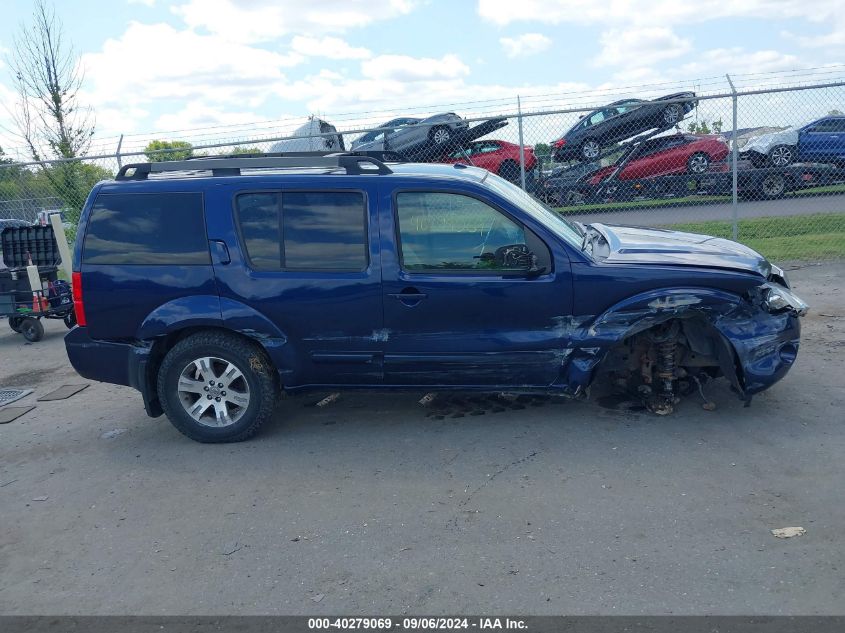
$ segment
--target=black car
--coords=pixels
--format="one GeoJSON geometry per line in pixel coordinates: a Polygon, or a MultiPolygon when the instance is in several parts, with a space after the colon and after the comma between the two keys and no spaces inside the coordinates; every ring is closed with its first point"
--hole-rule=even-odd
{"type": "Polygon", "coordinates": [[[593,111],[584,116],[563,136],[552,142],[554,160],[560,161],[573,160],[592,161],[599,157],[602,147],[631,137],[654,128],[667,128],[676,124],[698,104],[694,92],[683,92],[664,96],[654,101],[646,101],[638,99],[630,99],[618,101],[593,111]],[[673,101],[665,105],[660,101],[673,101]]]}
{"type": "Polygon", "coordinates": [[[599,162],[584,162],[568,167],[559,167],[555,169],[538,184],[536,196],[551,206],[561,206],[574,201],[576,186],[588,176],[602,168],[599,162]]]}

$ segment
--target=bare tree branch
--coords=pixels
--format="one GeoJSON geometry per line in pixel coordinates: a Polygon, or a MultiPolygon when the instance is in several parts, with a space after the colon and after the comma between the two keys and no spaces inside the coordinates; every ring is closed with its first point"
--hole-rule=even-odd
{"type": "Polygon", "coordinates": [[[18,97],[13,119],[34,161],[83,157],[88,150],[94,133],[94,126],[91,109],[79,104],[78,97],[84,76],[72,47],[64,44],[61,24],[52,8],[47,5],[46,0],[35,0],[32,24],[22,26],[7,60],[13,75],[18,97]]]}

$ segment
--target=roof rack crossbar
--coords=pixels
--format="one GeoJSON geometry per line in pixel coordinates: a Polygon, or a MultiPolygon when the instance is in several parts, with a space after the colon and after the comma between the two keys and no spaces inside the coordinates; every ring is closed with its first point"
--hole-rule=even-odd
{"type": "Polygon", "coordinates": [[[182,171],[211,171],[214,176],[239,175],[246,169],[335,168],[343,168],[348,175],[377,174],[389,174],[393,171],[380,160],[371,156],[351,152],[347,153],[300,155],[287,155],[263,157],[239,157],[199,158],[186,160],[129,164],[122,166],[114,180],[145,180],[151,174],[182,171]]]}

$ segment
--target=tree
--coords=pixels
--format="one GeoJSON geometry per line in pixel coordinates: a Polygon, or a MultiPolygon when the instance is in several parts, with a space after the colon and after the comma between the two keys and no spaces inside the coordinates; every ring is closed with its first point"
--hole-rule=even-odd
{"type": "Polygon", "coordinates": [[[64,44],[61,24],[44,0],[35,0],[32,23],[21,27],[19,34],[13,39],[12,53],[6,57],[12,74],[18,99],[12,114],[18,132],[34,161],[40,163],[42,172],[69,207],[68,219],[75,223],[88,192],[84,188],[80,162],[66,160],[84,156],[89,147],[95,128],[91,109],[80,104],[78,96],[84,77],[73,49],[64,44]]]}
{"type": "Polygon", "coordinates": [[[534,144],[534,152],[536,156],[541,156],[545,157],[551,155],[551,148],[549,144],[542,142],[534,144]]]}
{"type": "Polygon", "coordinates": [[[839,116],[843,115],[843,112],[838,109],[833,109],[828,112],[828,116],[839,116]]]}
{"type": "Polygon", "coordinates": [[[244,147],[238,146],[233,149],[229,154],[233,156],[244,155],[250,155],[254,154],[259,155],[264,153],[260,148],[256,147],[244,147]]]}
{"type": "Polygon", "coordinates": [[[145,147],[144,152],[148,159],[152,162],[175,161],[188,159],[194,157],[193,148],[191,143],[184,141],[153,140],[145,147]]]}
{"type": "Polygon", "coordinates": [[[711,121],[710,126],[705,120],[699,121],[693,121],[688,124],[687,128],[689,132],[697,134],[709,134],[713,133],[718,134],[722,132],[723,123],[721,119],[711,121]]]}

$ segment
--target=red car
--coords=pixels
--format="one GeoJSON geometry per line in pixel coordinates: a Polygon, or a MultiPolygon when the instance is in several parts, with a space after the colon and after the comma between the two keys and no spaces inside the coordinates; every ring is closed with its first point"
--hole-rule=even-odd
{"type": "MultiPolygon", "coordinates": [[[[486,169],[513,182],[520,180],[519,145],[499,140],[480,140],[469,143],[464,149],[457,150],[435,162],[454,164],[459,163],[469,164],[486,169]]],[[[525,146],[524,160],[526,172],[531,171],[535,166],[537,162],[532,146],[525,146]]]]}
{"type": "MultiPolygon", "coordinates": [[[[711,170],[711,165],[724,161],[729,152],[728,144],[720,135],[676,134],[648,139],[628,151],[636,152],[636,156],[630,160],[616,177],[620,180],[629,180],[687,173],[695,175],[703,174],[711,170]]],[[[590,184],[597,185],[615,171],[617,165],[610,165],[594,172],[587,180],[590,184]]]]}

